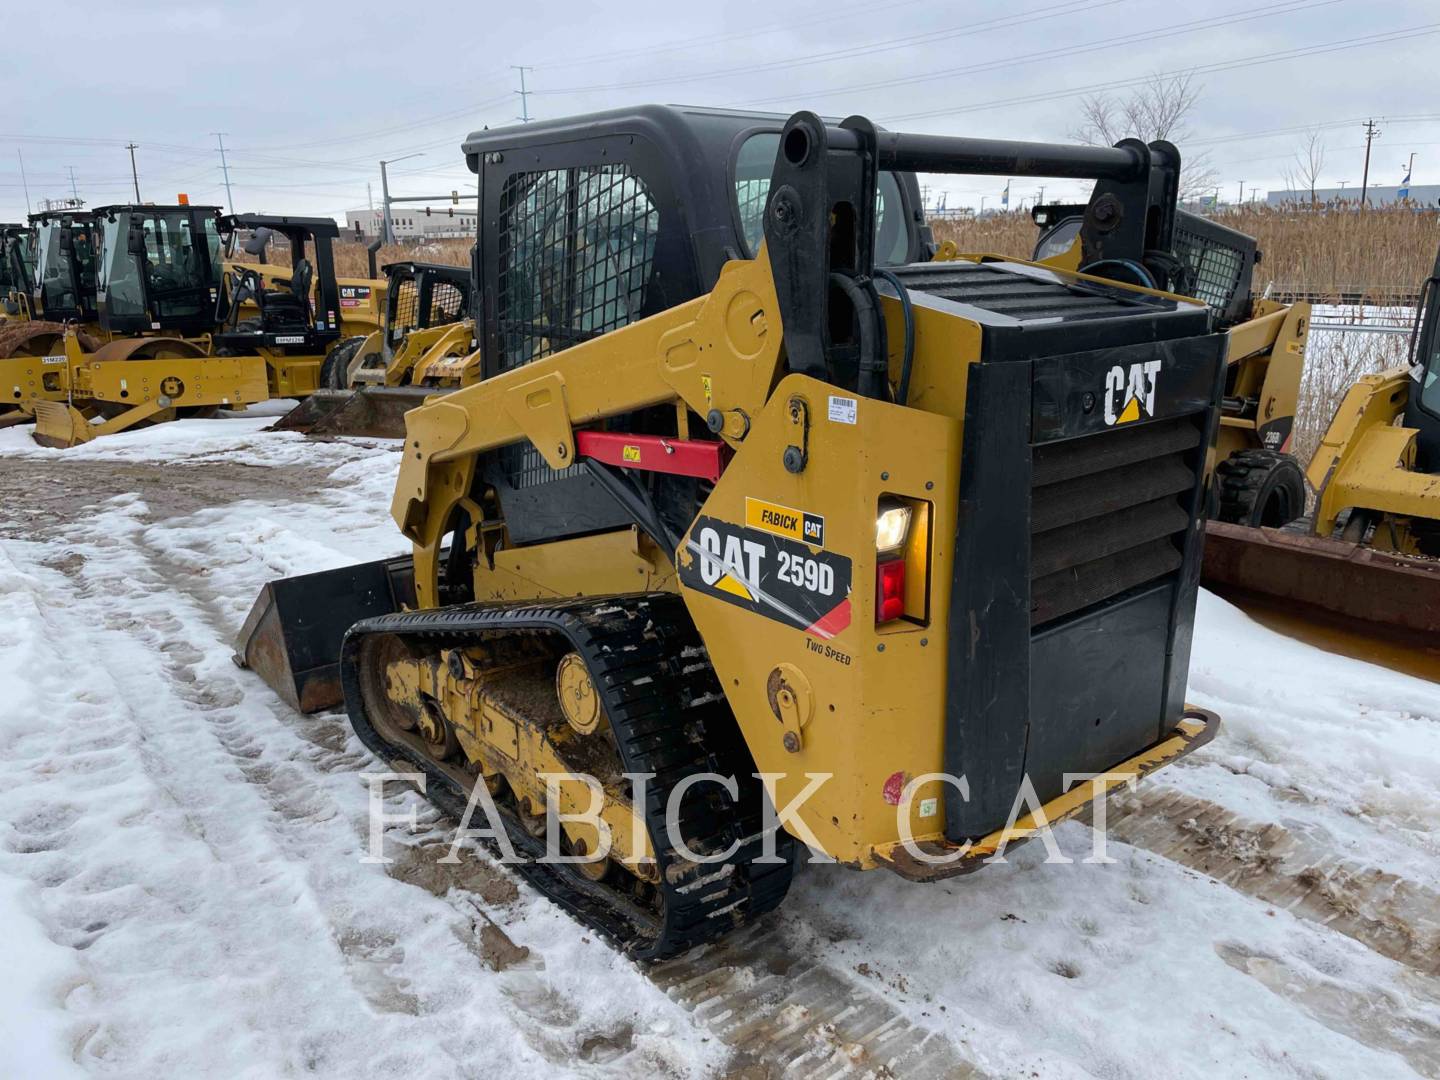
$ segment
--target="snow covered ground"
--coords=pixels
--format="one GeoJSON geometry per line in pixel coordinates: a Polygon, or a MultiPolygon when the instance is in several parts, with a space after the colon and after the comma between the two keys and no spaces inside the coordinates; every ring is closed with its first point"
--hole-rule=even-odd
{"type": "Polygon", "coordinates": [[[311,442],[248,418],[173,423],[62,452],[36,448],[24,430],[0,431],[0,909],[6,977],[0,980],[0,1076],[483,1076],[779,1076],[785,1061],[823,1075],[925,1075],[916,1062],[946,1061],[950,1075],[1069,1077],[1437,1077],[1440,1066],[1440,687],[1301,644],[1265,629],[1217,597],[1202,597],[1189,696],[1226,720],[1217,743],[1146,784],[1116,824],[1109,865],[1086,864],[1091,832],[1075,822],[1055,834],[1073,865],[1048,864],[1038,843],[975,876],[926,887],[824,865],[808,867],[778,915],[733,943],[650,971],[632,964],[480,855],[444,868],[450,829],[419,797],[395,787],[387,812],[415,811],[420,828],[389,833],[390,865],[365,864],[367,789],[361,773],[379,768],[337,716],[299,717],[230,659],[232,637],[264,580],[402,551],[387,512],[396,448],[376,441],[311,442]]]}

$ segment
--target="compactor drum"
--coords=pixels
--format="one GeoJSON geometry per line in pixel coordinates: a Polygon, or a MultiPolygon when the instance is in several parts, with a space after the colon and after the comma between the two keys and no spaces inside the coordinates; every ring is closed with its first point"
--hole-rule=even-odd
{"type": "Polygon", "coordinates": [[[480,381],[412,409],[391,512],[414,555],[267,585],[240,637],[239,657],[305,709],[343,701],[356,732],[381,759],[426,777],[425,794],[475,828],[492,803],[519,873],[638,956],[659,957],[720,936],[778,904],[802,844],[851,866],[928,880],[975,870],[993,853],[1209,741],[1219,719],[1183,703],[1204,526],[1206,457],[1219,425],[1227,340],[1206,304],[1171,292],[1179,152],[1164,142],[1102,149],[893,134],[868,123],[652,107],[474,134],[464,147],[482,198],[475,311],[480,381]],[[937,261],[920,213],[915,171],[1093,178],[1077,270],[980,256],[937,261]],[[1105,278],[1102,266],[1124,260],[1143,270],[1144,286],[1105,278]]]}

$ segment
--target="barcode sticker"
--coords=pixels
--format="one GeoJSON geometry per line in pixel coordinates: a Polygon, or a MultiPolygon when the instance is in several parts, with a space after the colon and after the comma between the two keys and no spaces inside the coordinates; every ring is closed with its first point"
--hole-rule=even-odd
{"type": "Polygon", "coordinates": [[[857,423],[857,410],[858,404],[855,398],[831,395],[828,400],[828,417],[829,421],[853,425],[857,423]]]}

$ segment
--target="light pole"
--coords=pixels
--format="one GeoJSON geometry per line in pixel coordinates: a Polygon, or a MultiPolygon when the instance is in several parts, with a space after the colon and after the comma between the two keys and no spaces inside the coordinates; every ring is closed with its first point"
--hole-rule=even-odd
{"type": "Polygon", "coordinates": [[[383,216],[382,223],[384,243],[389,244],[394,242],[388,185],[387,165],[423,155],[423,152],[416,152],[392,159],[379,161],[382,183],[382,198],[383,216]]]}

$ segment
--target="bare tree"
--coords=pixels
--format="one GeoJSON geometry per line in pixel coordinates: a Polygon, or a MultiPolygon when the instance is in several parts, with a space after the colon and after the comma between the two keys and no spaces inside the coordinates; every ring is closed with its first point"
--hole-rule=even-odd
{"type": "Polygon", "coordinates": [[[1317,204],[1316,187],[1326,159],[1326,152],[1322,132],[1318,129],[1312,129],[1304,135],[1294,153],[1295,171],[1293,178],[1287,171],[1288,181],[1295,190],[1302,191],[1308,188],[1310,204],[1313,208],[1317,204]]]}
{"type": "Polygon", "coordinates": [[[1080,123],[1071,133],[1072,137],[1091,145],[1112,145],[1124,138],[1137,138],[1147,142],[1166,139],[1179,145],[1182,153],[1181,198],[1190,199],[1214,190],[1216,178],[1207,153],[1185,156],[1183,143],[1189,132],[1188,120],[1200,98],[1204,86],[1195,82],[1193,72],[1170,75],[1156,73],[1121,96],[1104,93],[1088,95],[1081,100],[1080,123]]]}

